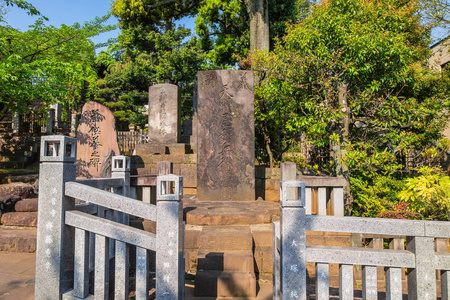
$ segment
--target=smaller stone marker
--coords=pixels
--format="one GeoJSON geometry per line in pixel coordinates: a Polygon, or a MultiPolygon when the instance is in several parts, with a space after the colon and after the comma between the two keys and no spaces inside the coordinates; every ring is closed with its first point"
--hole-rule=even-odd
{"type": "Polygon", "coordinates": [[[177,85],[169,84],[158,84],[149,87],[149,103],[148,126],[148,131],[149,143],[160,144],[174,144],[179,142],[181,134],[181,125],[180,120],[181,110],[179,89],[177,85]]]}
{"type": "Polygon", "coordinates": [[[82,113],[77,132],[77,176],[88,178],[99,178],[105,156],[108,152],[110,148],[116,156],[120,153],[118,146],[114,115],[108,108],[96,102],[88,102],[83,107],[82,113]]]}

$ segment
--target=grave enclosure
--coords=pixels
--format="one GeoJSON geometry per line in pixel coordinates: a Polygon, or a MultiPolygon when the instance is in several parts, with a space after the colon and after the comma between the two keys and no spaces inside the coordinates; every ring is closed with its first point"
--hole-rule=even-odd
{"type": "MultiPolygon", "coordinates": [[[[434,252],[434,243],[450,237],[447,223],[439,222],[372,220],[344,217],[343,180],[338,178],[314,178],[297,176],[296,164],[284,162],[279,170],[254,167],[253,74],[249,71],[199,71],[198,80],[198,100],[194,101],[194,120],[190,138],[181,135],[179,118],[180,98],[177,86],[167,84],[156,85],[149,88],[149,126],[148,143],[138,144],[133,157],[113,156],[111,162],[100,158],[108,151],[100,153],[101,147],[114,149],[101,139],[101,132],[114,130],[103,127],[108,118],[96,104],[84,113],[78,140],[60,136],[49,136],[42,140],[37,259],[36,299],[69,299],[108,298],[108,292],[117,299],[127,299],[129,289],[130,249],[136,249],[136,299],[147,299],[151,281],[149,275],[154,275],[157,299],[183,299],[185,271],[195,276],[195,295],[199,297],[256,297],[258,275],[274,273],[274,299],[307,299],[307,283],[315,284],[317,299],[328,299],[330,285],[339,287],[340,299],[354,299],[354,279],[361,281],[364,299],[377,299],[377,284],[384,280],[390,299],[401,299],[404,268],[408,268],[407,285],[410,299],[434,299],[436,294],[435,273],[439,269],[442,295],[448,298],[450,287],[448,274],[450,259],[448,254],[434,252]],[[384,234],[397,241],[392,250],[361,248],[361,234],[384,234]],[[75,179],[75,163],[80,161],[77,151],[84,152],[81,166],[96,168],[85,172],[95,178],[99,168],[111,166],[111,178],[75,179]],[[130,227],[130,215],[152,223],[152,232],[130,227]],[[142,202],[132,199],[133,189],[141,189],[142,202]],[[150,251],[156,251],[156,266],[150,266],[150,251]],[[396,235],[406,236],[407,250],[400,247],[404,238],[396,235]],[[267,201],[254,201],[258,195],[267,201]],[[87,202],[77,205],[75,199],[87,202]],[[433,261],[425,265],[428,257],[433,261]],[[154,267],[156,274],[149,272],[154,267]]],[[[383,237],[373,236],[373,245],[378,240],[383,237]]]]}

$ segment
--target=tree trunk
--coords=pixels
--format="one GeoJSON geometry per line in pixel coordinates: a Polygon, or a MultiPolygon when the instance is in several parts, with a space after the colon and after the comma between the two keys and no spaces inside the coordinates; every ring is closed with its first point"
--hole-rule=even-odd
{"type": "Polygon", "coordinates": [[[346,187],[344,187],[344,194],[346,201],[346,208],[349,215],[351,212],[351,199],[349,177],[349,172],[348,167],[343,160],[345,156],[346,152],[345,148],[342,148],[342,145],[346,145],[348,142],[349,135],[350,113],[350,109],[347,102],[348,84],[341,84],[338,86],[339,92],[339,104],[342,109],[344,116],[341,120],[340,124],[341,130],[340,135],[339,152],[339,156],[337,161],[335,157],[336,166],[336,170],[337,176],[343,176],[346,180],[346,187]]]}
{"type": "Polygon", "coordinates": [[[250,17],[250,51],[256,50],[269,50],[269,21],[268,4],[268,0],[246,0],[245,4],[250,17]]]}

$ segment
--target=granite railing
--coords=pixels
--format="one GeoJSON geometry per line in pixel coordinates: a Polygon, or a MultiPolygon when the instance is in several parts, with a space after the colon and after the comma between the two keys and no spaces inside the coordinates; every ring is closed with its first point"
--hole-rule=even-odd
{"type": "Polygon", "coordinates": [[[384,267],[386,271],[386,282],[385,299],[402,299],[402,268],[407,268],[407,276],[408,299],[437,299],[437,293],[436,270],[440,270],[442,299],[449,299],[450,291],[450,254],[435,252],[435,239],[450,239],[450,223],[446,222],[345,217],[307,215],[305,207],[305,184],[298,181],[290,180],[281,183],[281,193],[282,197],[280,222],[274,222],[274,299],[280,299],[281,293],[284,299],[307,299],[306,279],[307,281],[306,262],[315,262],[316,276],[315,287],[316,299],[329,299],[329,264],[339,264],[339,293],[340,299],[354,299],[354,265],[362,266],[362,291],[363,299],[378,299],[377,280],[377,267],[384,267]],[[406,240],[406,250],[341,247],[306,246],[306,231],[345,232],[349,233],[374,234],[389,236],[404,236],[406,240]],[[294,197],[288,197],[293,189],[297,190],[294,197]]]}
{"type": "Polygon", "coordinates": [[[182,205],[180,201],[182,190],[182,177],[174,175],[158,176],[157,181],[157,205],[142,202],[128,197],[130,189],[129,158],[123,156],[113,157],[112,179],[75,180],[76,139],[62,136],[42,137],[41,154],[37,252],[36,257],[36,282],[35,299],[109,299],[109,290],[114,290],[114,299],[129,299],[129,247],[136,247],[136,299],[147,299],[149,292],[149,251],[156,251],[156,299],[182,299],[184,292],[184,264],[183,245],[184,233],[182,221],[182,205]],[[127,225],[129,215],[155,221],[158,225],[156,234],[137,229],[127,225]],[[77,200],[87,201],[86,205],[74,205],[77,200]],[[114,276],[114,287],[110,287],[110,276],[114,276]],[[171,189],[165,189],[168,184],[174,185],[173,194],[171,189]],[[90,282],[90,274],[95,279],[90,282]]]}

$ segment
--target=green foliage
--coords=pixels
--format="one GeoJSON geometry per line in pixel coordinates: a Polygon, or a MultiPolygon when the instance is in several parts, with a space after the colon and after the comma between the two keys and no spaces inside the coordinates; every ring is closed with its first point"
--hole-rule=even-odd
{"type": "Polygon", "coordinates": [[[58,102],[73,106],[85,91],[86,86],[95,82],[96,76],[93,64],[95,58],[94,45],[89,38],[112,28],[103,24],[108,17],[103,17],[87,22],[83,25],[75,24],[71,26],[63,25],[59,28],[45,25],[43,19],[38,19],[26,32],[21,32],[7,25],[0,26],[0,84],[2,88],[0,92],[0,103],[8,109],[15,111],[25,110],[37,98],[43,103],[58,102]]]}
{"type": "MultiPolygon", "coordinates": [[[[429,29],[421,24],[417,13],[419,7],[417,1],[377,0],[327,0],[313,6],[310,15],[294,24],[288,25],[286,36],[276,44],[273,53],[255,52],[247,62],[259,72],[262,84],[255,92],[255,109],[257,133],[271,150],[276,160],[302,137],[312,145],[313,149],[311,166],[315,165],[318,172],[334,175],[336,163],[344,163],[348,168],[348,176],[354,202],[353,213],[362,216],[374,216],[387,210],[391,210],[399,200],[398,194],[402,189],[403,179],[413,174],[415,168],[436,165],[440,151],[433,143],[439,139],[448,119],[449,100],[448,95],[449,79],[447,73],[438,74],[422,65],[429,56],[429,29]],[[330,154],[333,145],[339,143],[345,154],[339,161],[333,161],[330,154]],[[345,108],[339,95],[341,85],[348,85],[345,108]]],[[[257,143],[257,147],[264,150],[264,145],[257,143]]]]}
{"type": "Polygon", "coordinates": [[[404,182],[404,187],[399,194],[399,198],[403,201],[410,203],[411,208],[419,213],[424,218],[443,220],[448,220],[449,216],[448,216],[450,205],[450,177],[444,175],[436,169],[427,167],[423,167],[418,170],[418,176],[406,179],[404,182]]]}

